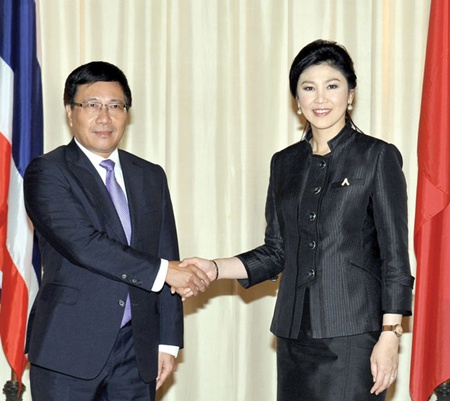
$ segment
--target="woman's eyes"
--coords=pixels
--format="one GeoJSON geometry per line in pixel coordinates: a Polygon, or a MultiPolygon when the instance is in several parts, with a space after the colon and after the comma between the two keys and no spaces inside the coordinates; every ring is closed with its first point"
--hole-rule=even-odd
{"type": "MultiPolygon", "coordinates": [[[[316,89],[312,86],[306,86],[302,88],[305,91],[312,91],[316,89]]],[[[338,87],[338,85],[336,84],[329,84],[328,86],[327,84],[327,89],[337,89],[338,87]]]]}

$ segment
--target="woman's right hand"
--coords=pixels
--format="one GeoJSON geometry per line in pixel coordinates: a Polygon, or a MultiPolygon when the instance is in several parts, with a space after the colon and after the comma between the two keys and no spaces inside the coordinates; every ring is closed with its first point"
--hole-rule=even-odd
{"type": "Polygon", "coordinates": [[[185,267],[189,265],[195,265],[206,273],[211,282],[217,280],[218,276],[218,267],[214,261],[197,257],[190,258],[186,258],[178,265],[181,267],[185,267]]]}

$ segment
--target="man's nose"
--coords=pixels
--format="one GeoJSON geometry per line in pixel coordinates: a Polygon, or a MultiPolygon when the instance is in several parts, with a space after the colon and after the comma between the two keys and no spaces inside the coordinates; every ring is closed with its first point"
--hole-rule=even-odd
{"type": "Polygon", "coordinates": [[[108,109],[108,108],[106,105],[102,105],[100,110],[98,113],[96,120],[100,122],[111,121],[110,115],[108,109]]]}

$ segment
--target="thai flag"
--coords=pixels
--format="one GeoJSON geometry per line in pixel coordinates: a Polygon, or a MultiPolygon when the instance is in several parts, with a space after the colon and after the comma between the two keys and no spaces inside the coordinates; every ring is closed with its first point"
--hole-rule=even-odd
{"type": "Polygon", "coordinates": [[[24,171],[31,159],[42,153],[43,133],[43,121],[41,75],[37,54],[37,32],[36,5],[34,0],[0,0],[0,268],[2,273],[1,282],[0,335],[5,355],[20,382],[27,362],[24,353],[24,345],[28,313],[38,290],[40,271],[39,262],[35,269],[32,264],[33,256],[33,228],[26,215],[23,198],[23,177],[24,171]]]}

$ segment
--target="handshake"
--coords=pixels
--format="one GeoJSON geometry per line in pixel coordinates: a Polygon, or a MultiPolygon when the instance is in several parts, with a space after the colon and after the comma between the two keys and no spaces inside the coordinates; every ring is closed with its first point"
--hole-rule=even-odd
{"type": "Polygon", "coordinates": [[[177,261],[170,261],[169,264],[166,279],[166,283],[171,286],[171,291],[174,295],[175,292],[181,296],[183,301],[192,296],[196,295],[200,292],[205,292],[209,285],[218,278],[219,270],[217,263],[213,261],[196,257],[185,259],[181,262],[177,261]]]}

